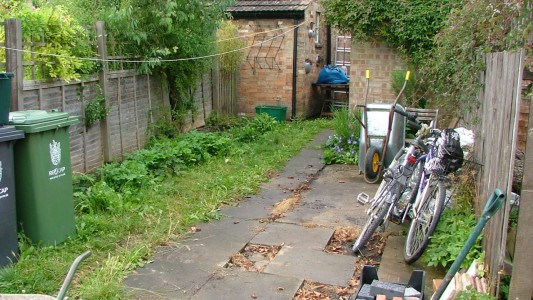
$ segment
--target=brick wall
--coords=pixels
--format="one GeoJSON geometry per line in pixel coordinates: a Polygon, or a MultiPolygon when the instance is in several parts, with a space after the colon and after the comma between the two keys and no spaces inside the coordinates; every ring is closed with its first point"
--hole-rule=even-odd
{"type": "MultiPolygon", "coordinates": [[[[240,67],[238,81],[238,89],[237,112],[241,114],[254,115],[256,105],[279,105],[288,107],[287,118],[292,116],[293,64],[294,31],[290,30],[294,23],[294,19],[241,19],[235,21],[239,29],[239,33],[246,41],[248,46],[257,45],[244,51],[244,61],[240,67]],[[265,41],[260,47],[258,46],[264,39],[265,41]]],[[[296,117],[308,117],[319,114],[321,106],[312,85],[315,81],[322,66],[314,63],[310,73],[306,74],[304,70],[305,59],[315,62],[318,54],[325,58],[325,47],[316,47],[314,39],[309,37],[308,29],[309,23],[315,21],[316,11],[321,8],[316,4],[311,4],[305,14],[306,20],[298,20],[298,24],[302,24],[298,29],[296,95],[296,117]]],[[[325,30],[321,30],[321,36],[325,42],[325,30]]]]}
{"type": "Polygon", "coordinates": [[[366,42],[352,41],[351,56],[350,83],[350,101],[351,105],[364,103],[364,96],[366,84],[365,71],[370,70],[369,92],[367,100],[367,103],[390,103],[394,101],[397,96],[392,87],[392,72],[396,70],[407,71],[405,64],[398,54],[396,50],[387,46],[382,42],[378,41],[366,42]]]}

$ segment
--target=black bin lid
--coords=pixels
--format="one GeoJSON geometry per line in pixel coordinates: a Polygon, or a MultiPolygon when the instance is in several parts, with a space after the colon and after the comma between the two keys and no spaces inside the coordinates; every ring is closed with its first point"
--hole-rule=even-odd
{"type": "Polygon", "coordinates": [[[15,128],[15,126],[1,126],[0,129],[0,142],[5,142],[24,138],[25,136],[24,132],[15,128]]]}

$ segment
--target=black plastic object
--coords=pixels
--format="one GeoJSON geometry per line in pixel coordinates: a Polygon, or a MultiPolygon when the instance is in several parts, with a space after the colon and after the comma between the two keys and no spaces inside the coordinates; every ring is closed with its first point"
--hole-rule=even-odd
{"type": "Polygon", "coordinates": [[[16,218],[15,183],[14,176],[13,145],[16,140],[24,138],[24,131],[16,130],[14,126],[5,126],[0,128],[0,268],[6,266],[15,261],[18,254],[17,223],[16,218]]]}
{"type": "MultiPolygon", "coordinates": [[[[379,280],[377,273],[377,269],[373,266],[365,265],[361,271],[360,280],[360,286],[353,300],[358,299],[367,299],[363,297],[359,297],[360,293],[365,290],[365,288],[372,284],[373,280],[379,280]]],[[[424,297],[425,281],[425,271],[421,270],[414,270],[411,274],[411,276],[407,284],[399,283],[406,286],[406,288],[410,287],[416,289],[422,295],[421,299],[425,298],[424,297]]]]}

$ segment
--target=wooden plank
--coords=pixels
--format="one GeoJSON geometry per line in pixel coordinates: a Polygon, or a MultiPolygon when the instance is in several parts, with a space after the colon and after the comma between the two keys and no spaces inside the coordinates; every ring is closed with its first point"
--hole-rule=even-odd
{"type": "Polygon", "coordinates": [[[15,111],[23,109],[24,105],[23,98],[24,72],[23,63],[23,56],[21,51],[15,51],[23,49],[22,42],[22,27],[20,19],[5,19],[5,40],[6,48],[15,49],[17,50],[6,50],[6,71],[14,73],[14,76],[11,81],[11,103],[10,107],[11,111],[15,111]]]}
{"type": "MultiPolygon", "coordinates": [[[[515,248],[515,252],[512,275],[510,286],[509,299],[530,299],[533,295],[533,261],[531,258],[531,249],[533,249],[533,228],[530,223],[533,218],[533,168],[525,168],[523,176],[521,198],[519,215],[515,248]]],[[[533,114],[530,113],[526,146],[524,166],[533,166],[533,114]]],[[[520,94],[521,90],[519,85],[516,92],[518,97],[520,94]]],[[[533,6],[530,2],[529,6],[533,6]]],[[[520,60],[521,64],[524,61],[520,60]]]]}

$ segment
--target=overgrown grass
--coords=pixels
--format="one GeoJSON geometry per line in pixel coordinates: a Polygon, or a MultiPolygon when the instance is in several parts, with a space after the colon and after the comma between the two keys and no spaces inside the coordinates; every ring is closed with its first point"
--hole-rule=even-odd
{"type": "MultiPolygon", "coordinates": [[[[220,218],[218,210],[221,205],[234,203],[245,196],[257,193],[262,182],[268,181],[271,175],[285,165],[287,161],[314,138],[322,129],[331,127],[331,121],[315,120],[281,124],[262,134],[251,134],[247,131],[237,131],[243,135],[233,140],[229,149],[223,155],[207,157],[203,162],[187,168],[180,168],[164,174],[156,174],[151,180],[145,181],[138,178],[140,187],[136,193],[125,187],[117,194],[116,187],[106,183],[107,187],[100,187],[96,199],[107,201],[108,196],[121,203],[131,203],[116,209],[114,203],[104,203],[104,209],[78,207],[76,219],[77,233],[64,243],[54,247],[37,247],[24,240],[20,244],[21,253],[20,261],[11,267],[0,271],[0,290],[4,293],[33,293],[55,295],[64,279],[70,265],[76,256],[87,250],[94,253],[82,264],[69,291],[69,296],[87,299],[116,299],[129,297],[122,284],[123,279],[136,268],[150,262],[155,246],[175,243],[194,224],[220,218]]],[[[103,185],[105,181],[93,178],[92,182],[85,181],[85,189],[98,184],[103,185]]],[[[127,179],[119,184],[129,185],[127,179]]],[[[76,189],[83,194],[88,190],[76,189]]],[[[259,127],[267,125],[262,120],[259,127]]]]}

